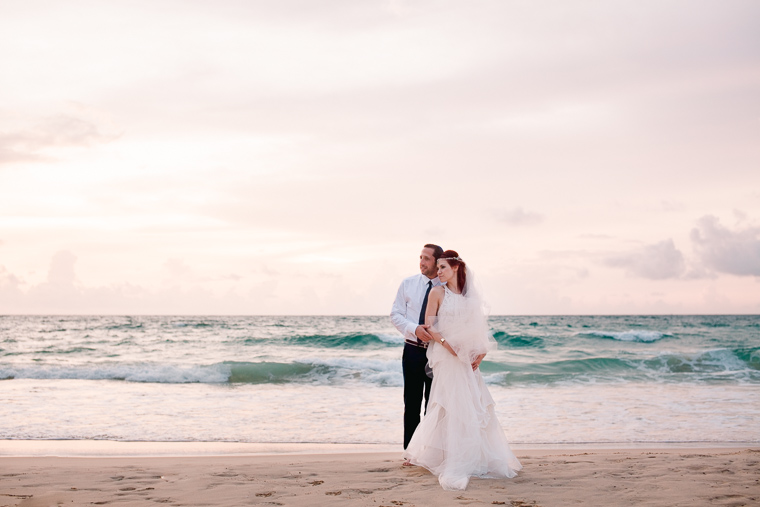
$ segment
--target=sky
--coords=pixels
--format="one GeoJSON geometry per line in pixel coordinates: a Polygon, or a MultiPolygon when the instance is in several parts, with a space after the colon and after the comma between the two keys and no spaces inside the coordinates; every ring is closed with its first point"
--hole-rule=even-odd
{"type": "Polygon", "coordinates": [[[760,11],[756,0],[685,1],[345,0],[149,0],[69,1],[1,0],[0,47],[0,314],[387,315],[401,280],[417,272],[421,245],[432,242],[457,251],[483,281],[493,314],[760,314],[760,11]]]}

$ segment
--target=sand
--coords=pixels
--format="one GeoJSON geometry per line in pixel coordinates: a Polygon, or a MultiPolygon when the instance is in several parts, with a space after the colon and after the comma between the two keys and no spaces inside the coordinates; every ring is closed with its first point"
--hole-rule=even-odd
{"type": "Polygon", "coordinates": [[[348,505],[397,507],[467,505],[546,506],[607,506],[628,505],[647,506],[760,505],[760,448],[729,448],[680,449],[522,450],[515,451],[525,467],[515,479],[473,479],[465,492],[447,492],[440,488],[435,477],[422,468],[401,467],[400,453],[299,454],[178,457],[0,457],[0,506],[114,505],[118,506],[145,505],[202,506],[277,505],[294,506],[348,505]]]}

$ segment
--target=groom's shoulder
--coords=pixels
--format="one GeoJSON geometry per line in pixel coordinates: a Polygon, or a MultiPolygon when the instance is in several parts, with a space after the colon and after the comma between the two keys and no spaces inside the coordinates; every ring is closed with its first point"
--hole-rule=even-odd
{"type": "Polygon", "coordinates": [[[420,274],[414,274],[416,275],[409,276],[403,279],[401,283],[401,286],[408,286],[413,285],[419,283],[420,277],[424,275],[420,274]]]}

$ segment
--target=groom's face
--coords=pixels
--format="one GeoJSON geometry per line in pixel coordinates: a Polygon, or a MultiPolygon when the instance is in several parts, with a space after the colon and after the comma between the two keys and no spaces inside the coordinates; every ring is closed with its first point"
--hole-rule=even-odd
{"type": "Polygon", "coordinates": [[[431,279],[437,277],[437,270],[436,261],[434,257],[434,253],[433,249],[429,248],[423,248],[420,257],[420,267],[421,273],[431,279]]]}

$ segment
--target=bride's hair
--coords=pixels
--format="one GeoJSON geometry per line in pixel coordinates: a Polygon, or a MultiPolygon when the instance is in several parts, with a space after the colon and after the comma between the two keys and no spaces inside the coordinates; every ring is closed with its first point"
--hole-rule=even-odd
{"type": "Polygon", "coordinates": [[[457,275],[457,281],[458,289],[464,294],[466,279],[466,265],[457,252],[453,250],[445,250],[440,257],[440,260],[445,260],[453,268],[458,266],[457,275]]]}

